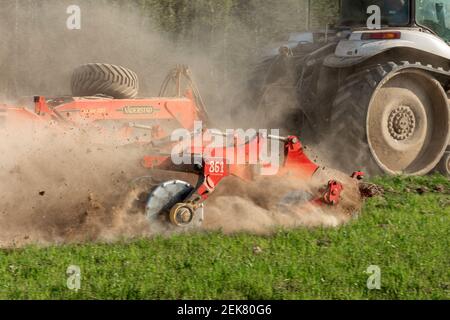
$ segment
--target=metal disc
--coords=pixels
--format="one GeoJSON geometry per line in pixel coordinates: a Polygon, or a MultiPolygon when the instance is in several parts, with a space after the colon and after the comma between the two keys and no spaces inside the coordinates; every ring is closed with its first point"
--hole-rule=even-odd
{"type": "Polygon", "coordinates": [[[147,218],[151,221],[153,221],[161,216],[161,214],[165,212],[169,212],[172,207],[178,203],[183,202],[190,194],[194,190],[193,186],[186,182],[178,180],[170,180],[172,181],[165,182],[156,187],[150,194],[147,203],[145,211],[147,218]]]}

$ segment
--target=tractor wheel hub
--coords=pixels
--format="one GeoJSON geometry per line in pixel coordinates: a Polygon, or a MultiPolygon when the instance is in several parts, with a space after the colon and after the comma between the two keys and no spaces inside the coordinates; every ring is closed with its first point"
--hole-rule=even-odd
{"type": "Polygon", "coordinates": [[[414,113],[410,107],[406,106],[400,106],[393,110],[390,115],[388,122],[389,132],[392,137],[396,140],[400,141],[404,141],[412,136],[415,130],[416,126],[416,119],[414,113]]]}

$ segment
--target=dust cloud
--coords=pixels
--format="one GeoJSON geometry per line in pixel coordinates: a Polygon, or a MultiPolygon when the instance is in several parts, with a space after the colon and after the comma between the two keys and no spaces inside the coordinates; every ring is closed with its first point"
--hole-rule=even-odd
{"type": "Polygon", "coordinates": [[[13,98],[23,96],[42,95],[49,96],[70,95],[70,77],[74,69],[81,64],[96,62],[104,62],[125,66],[139,72],[142,95],[155,94],[165,74],[175,62],[182,63],[178,59],[179,53],[163,34],[157,32],[150,21],[145,20],[134,6],[118,6],[101,1],[75,1],[81,11],[81,30],[69,30],[65,24],[69,16],[65,10],[75,2],[64,0],[59,1],[49,0],[39,1],[3,0],[0,12],[0,39],[5,45],[0,46],[0,54],[2,69],[2,80],[13,98]]]}
{"type": "MultiPolygon", "coordinates": [[[[134,177],[141,175],[139,163],[138,150],[116,146],[112,143],[101,145],[94,143],[89,134],[75,129],[64,131],[54,128],[16,128],[12,130],[1,130],[2,142],[0,146],[0,200],[1,204],[0,217],[0,246],[9,245],[20,245],[24,243],[54,243],[90,240],[95,240],[110,228],[121,228],[121,217],[117,218],[115,206],[126,190],[129,183],[134,177]]],[[[125,235],[128,231],[122,230],[125,235]]],[[[133,227],[129,225],[124,229],[133,227]]]]}
{"type": "Polygon", "coordinates": [[[311,182],[304,182],[294,179],[275,177],[262,177],[252,182],[245,182],[235,177],[227,178],[209,201],[207,205],[208,213],[205,219],[204,227],[208,230],[220,230],[225,233],[248,232],[259,234],[269,234],[280,228],[317,227],[337,227],[357,217],[361,209],[361,198],[357,185],[349,178],[338,172],[320,169],[311,182]],[[341,203],[336,207],[320,206],[304,200],[314,199],[321,195],[317,192],[331,179],[337,179],[344,184],[341,203]]]}
{"type": "MultiPolygon", "coordinates": [[[[68,130],[55,127],[20,127],[13,130],[2,129],[0,135],[0,247],[18,247],[29,244],[47,245],[93,241],[114,241],[125,238],[147,237],[166,232],[150,226],[143,214],[130,213],[130,205],[137,196],[129,193],[130,183],[135,178],[150,174],[139,165],[146,148],[117,146],[114,140],[98,145],[95,134],[75,128],[68,130]]],[[[82,30],[70,30],[66,29],[66,8],[74,2],[69,0],[49,1],[3,0],[0,9],[0,69],[1,102],[15,103],[19,100],[31,103],[34,95],[55,96],[70,95],[70,76],[77,65],[94,62],[103,62],[125,66],[137,72],[140,79],[140,96],[151,96],[156,94],[167,71],[178,63],[189,64],[209,106],[217,127],[224,128],[230,123],[228,106],[218,104],[219,96],[230,96],[233,87],[239,87],[241,79],[227,79],[228,86],[223,83],[223,61],[215,61],[215,55],[191,44],[173,42],[168,35],[155,28],[152,21],[142,16],[137,7],[108,5],[103,1],[77,1],[82,10],[82,30]]],[[[267,234],[280,227],[291,228],[302,226],[312,227],[321,226],[335,227],[350,220],[361,208],[359,192],[350,181],[344,192],[346,195],[340,210],[324,210],[316,206],[300,205],[294,190],[303,189],[311,192],[331,178],[336,178],[336,173],[322,172],[318,181],[308,185],[299,185],[298,181],[264,178],[249,183],[233,178],[228,178],[207,203],[204,230],[221,230],[225,233],[244,232],[267,234]]],[[[254,119],[254,113],[249,112],[245,119],[254,119]]],[[[245,39],[245,30],[241,29],[240,40],[245,39]]],[[[287,101],[279,101],[280,106],[287,101]]]]}
{"type": "MultiPolygon", "coordinates": [[[[142,212],[135,212],[129,209],[138,196],[132,193],[131,183],[136,177],[152,175],[138,165],[143,152],[142,148],[115,146],[113,140],[101,145],[93,142],[92,133],[76,129],[61,131],[55,128],[28,128],[2,131],[3,142],[0,146],[0,200],[2,204],[0,212],[0,247],[18,247],[28,244],[46,245],[95,241],[106,242],[139,237],[150,237],[160,234],[172,234],[173,229],[159,228],[149,223],[142,212]]],[[[356,216],[360,209],[359,190],[353,188],[351,178],[344,192],[344,200],[338,210],[324,208],[300,202],[303,198],[295,193],[300,189],[311,193],[337,173],[324,172],[311,184],[300,185],[299,181],[269,177],[259,179],[253,182],[246,182],[236,178],[226,179],[207,203],[203,230],[220,230],[225,233],[246,232],[268,234],[281,227],[285,228],[326,226],[335,227],[344,223],[356,216]]],[[[165,179],[174,179],[169,175],[165,179]]]]}
{"type": "MultiPolygon", "coordinates": [[[[18,0],[2,0],[0,11],[0,98],[29,105],[32,101],[31,97],[37,95],[49,97],[71,95],[70,78],[74,69],[83,64],[90,63],[106,63],[124,66],[138,73],[140,85],[139,96],[144,97],[156,96],[167,73],[177,64],[189,65],[212,115],[223,122],[229,115],[228,107],[223,105],[223,97],[232,97],[232,87],[239,86],[237,79],[225,79],[225,63],[222,57],[225,50],[220,39],[214,39],[208,48],[204,47],[200,38],[195,44],[184,39],[175,39],[158,27],[159,22],[144,14],[141,8],[131,2],[123,1],[116,2],[104,0],[79,0],[75,2],[81,9],[81,30],[69,30],[66,25],[69,16],[66,12],[67,8],[74,4],[73,0],[42,0],[38,1],[18,0]]],[[[230,39],[236,38],[236,43],[245,42],[248,37],[244,28],[240,28],[239,38],[229,34],[230,39]]],[[[204,37],[212,37],[205,32],[204,37]]],[[[203,34],[199,30],[199,38],[203,34]]]]}

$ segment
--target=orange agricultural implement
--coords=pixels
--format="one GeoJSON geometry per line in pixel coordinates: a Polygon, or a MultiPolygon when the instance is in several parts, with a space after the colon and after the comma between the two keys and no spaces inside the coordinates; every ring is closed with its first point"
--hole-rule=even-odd
{"type": "Polygon", "coordinates": [[[174,129],[183,128],[192,130],[195,120],[206,120],[207,116],[202,99],[196,86],[192,80],[188,68],[184,66],[177,66],[166,78],[161,89],[160,96],[152,98],[118,99],[100,94],[94,96],[78,97],[66,97],[48,98],[40,96],[34,97],[34,105],[30,107],[14,107],[0,104],[0,125],[7,126],[14,126],[18,124],[28,126],[53,125],[61,128],[76,127],[91,130],[97,130],[113,138],[116,143],[122,144],[150,142],[168,137],[174,129]],[[139,124],[151,128],[151,131],[144,131],[139,128],[139,124]],[[129,127],[130,122],[135,123],[135,127],[129,127]],[[186,85],[182,89],[182,84],[186,85]]]}
{"type": "MultiPolygon", "coordinates": [[[[178,227],[191,227],[199,226],[203,220],[204,203],[214,192],[225,178],[233,176],[250,181],[261,175],[261,168],[280,178],[288,178],[298,180],[299,190],[303,186],[310,184],[315,180],[320,167],[308,158],[298,137],[294,136],[282,137],[258,133],[250,137],[244,138],[238,135],[229,135],[215,131],[205,130],[207,132],[193,133],[191,142],[186,149],[180,148],[172,144],[171,148],[177,152],[170,154],[156,154],[145,156],[144,166],[150,169],[166,172],[168,176],[172,174],[179,173],[196,176],[196,182],[192,183],[181,180],[169,180],[155,185],[151,183],[144,186],[136,199],[141,201],[141,207],[145,206],[145,212],[148,219],[152,222],[167,222],[178,227]],[[268,162],[266,157],[262,153],[272,141],[282,144],[282,153],[275,163],[268,162]],[[213,137],[219,135],[229,138],[223,144],[217,143],[213,137]],[[183,153],[187,162],[179,163],[172,158],[183,153]],[[244,155],[245,163],[236,163],[237,155],[244,155]],[[255,162],[250,162],[251,152],[256,152],[255,162]],[[200,147],[195,142],[199,135],[202,142],[200,147]]],[[[320,186],[313,190],[300,190],[302,195],[303,205],[332,207],[339,205],[344,187],[343,183],[337,180],[330,180],[325,184],[320,186]]],[[[354,172],[349,180],[355,184],[357,190],[358,181],[362,179],[363,172],[354,172]]],[[[142,182],[143,178],[136,180],[142,182]]]]}
{"type": "MultiPolygon", "coordinates": [[[[99,92],[92,96],[47,98],[36,95],[33,108],[0,106],[0,124],[7,127],[19,124],[27,126],[52,126],[59,130],[74,128],[101,133],[93,135],[104,143],[108,139],[115,144],[139,146],[148,155],[143,158],[143,166],[151,170],[150,176],[136,179],[132,192],[138,191],[134,201],[152,223],[163,221],[178,227],[197,227],[203,220],[204,203],[226,177],[234,176],[251,181],[267,172],[282,178],[297,179],[300,187],[315,181],[320,167],[308,158],[298,137],[294,136],[282,137],[259,132],[243,137],[235,132],[231,134],[196,128],[196,120],[208,125],[208,115],[199,91],[191,78],[189,70],[186,66],[177,66],[164,80],[159,96],[154,98],[133,98],[137,93],[137,77],[130,71],[121,67],[102,64],[88,64],[73,74],[73,92],[94,93],[91,88],[94,84],[99,92]],[[183,129],[188,134],[187,144],[172,142],[171,135],[176,129],[183,129]],[[275,144],[275,150],[282,150],[273,162],[262,152],[275,144]],[[155,183],[154,176],[155,171],[163,172],[165,180],[155,183]],[[194,177],[194,181],[173,178],[179,173],[194,177]],[[174,156],[181,153],[189,161],[174,162],[174,156]],[[129,75],[121,81],[119,75],[129,75]],[[121,97],[127,98],[116,98],[105,93],[121,97]],[[102,79],[94,81],[94,76],[102,79]],[[217,137],[222,137],[221,141],[217,142],[217,137]]],[[[303,190],[300,195],[305,204],[315,206],[339,206],[344,188],[343,182],[336,179],[331,179],[314,190],[303,190]]],[[[362,172],[355,172],[350,180],[355,185],[362,176],[362,172]]]]}

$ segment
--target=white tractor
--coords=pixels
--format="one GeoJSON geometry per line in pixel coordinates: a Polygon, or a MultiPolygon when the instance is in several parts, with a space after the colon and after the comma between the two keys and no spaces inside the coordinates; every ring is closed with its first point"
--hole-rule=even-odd
{"type": "Polygon", "coordinates": [[[295,98],[296,111],[295,126],[303,129],[302,135],[312,144],[334,150],[333,160],[343,168],[359,166],[371,174],[385,173],[390,174],[424,175],[436,170],[450,175],[450,114],[448,93],[450,89],[450,0],[342,0],[340,26],[327,32],[315,43],[301,43],[296,47],[281,47],[278,55],[269,57],[256,72],[251,82],[252,99],[257,98],[260,108],[270,108],[275,103],[295,98]],[[373,13],[373,4],[380,9],[380,27],[375,29],[367,24],[373,13]],[[285,94],[286,99],[280,98],[280,94],[285,94]]]}

